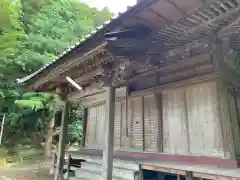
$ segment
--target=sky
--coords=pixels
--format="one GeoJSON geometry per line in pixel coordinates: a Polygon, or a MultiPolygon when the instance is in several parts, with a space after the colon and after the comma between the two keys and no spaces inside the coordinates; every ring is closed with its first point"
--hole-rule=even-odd
{"type": "Polygon", "coordinates": [[[131,6],[135,4],[136,2],[136,0],[84,0],[82,1],[93,7],[98,7],[96,8],[102,9],[103,7],[107,7],[109,8],[111,12],[115,13],[122,12],[126,10],[127,6],[131,6]]]}

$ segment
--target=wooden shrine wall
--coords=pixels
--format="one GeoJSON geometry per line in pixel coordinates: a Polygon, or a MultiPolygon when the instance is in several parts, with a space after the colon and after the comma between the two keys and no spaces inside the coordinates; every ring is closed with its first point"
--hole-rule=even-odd
{"type": "Polygon", "coordinates": [[[218,109],[218,103],[216,86],[216,82],[209,82],[207,83],[202,83],[179,88],[175,89],[167,90],[163,91],[163,120],[164,142],[164,152],[169,153],[191,154],[195,155],[216,156],[224,157],[223,141],[221,133],[220,120],[218,109]]]}
{"type": "Polygon", "coordinates": [[[88,110],[87,122],[86,139],[86,147],[89,148],[102,148],[104,143],[104,136],[105,128],[104,124],[105,114],[105,106],[104,104],[93,107],[89,107],[88,110]]]}
{"type": "Polygon", "coordinates": [[[155,100],[154,94],[148,94],[150,95],[143,96],[129,97],[127,104],[125,100],[117,102],[116,103],[115,126],[115,149],[122,149],[134,151],[146,151],[157,152],[157,118],[158,120],[157,111],[157,106],[155,100]]]}
{"type": "MultiPolygon", "coordinates": [[[[227,158],[233,158],[235,155],[235,151],[240,154],[239,117],[238,111],[235,107],[240,107],[240,96],[236,92],[232,93],[227,92],[227,87],[217,80],[204,82],[161,90],[153,92],[153,90],[128,96],[127,104],[125,97],[116,100],[114,132],[114,144],[115,150],[137,151],[156,152],[162,152],[172,154],[199,155],[202,156],[211,156],[227,158]],[[160,96],[161,102],[157,101],[157,96],[160,96]],[[232,132],[232,124],[235,127],[232,132]],[[158,134],[162,134],[162,136],[158,138],[158,134]],[[231,107],[229,103],[233,104],[231,107]]],[[[86,136],[86,148],[102,148],[104,136],[104,128],[105,108],[104,104],[99,104],[88,108],[88,116],[86,136]]]]}

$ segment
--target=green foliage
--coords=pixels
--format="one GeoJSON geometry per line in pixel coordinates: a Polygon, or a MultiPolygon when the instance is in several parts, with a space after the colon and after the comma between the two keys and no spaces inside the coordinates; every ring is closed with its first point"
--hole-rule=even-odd
{"type": "Polygon", "coordinates": [[[70,110],[69,117],[68,121],[70,121],[68,128],[69,140],[71,143],[78,142],[81,140],[82,135],[82,131],[83,113],[83,107],[79,104],[73,103],[72,105],[71,103],[71,108],[70,110]]]}
{"type": "MultiPolygon", "coordinates": [[[[87,34],[97,26],[110,19],[111,15],[107,8],[99,11],[95,8],[91,8],[78,0],[16,0],[12,1],[6,0],[0,0],[0,7],[0,83],[0,113],[7,114],[6,121],[4,132],[4,144],[9,147],[21,142],[26,137],[30,137],[31,140],[41,142],[44,138],[49,125],[49,122],[53,115],[60,110],[62,103],[57,96],[49,93],[23,92],[20,88],[15,86],[13,82],[16,78],[24,76],[36,70],[40,67],[54,58],[64,50],[87,34]]],[[[74,104],[70,112],[70,120],[69,130],[70,134],[69,141],[76,141],[80,139],[82,131],[81,125],[82,117],[82,106],[74,104]]],[[[59,117],[56,121],[56,125],[59,126],[59,117]]]]}
{"type": "Polygon", "coordinates": [[[20,16],[19,15],[19,6],[17,2],[13,3],[11,1],[7,0],[1,0],[0,3],[0,25],[1,23],[0,30],[0,55],[1,53],[0,60],[0,80],[4,79],[5,81],[8,80],[12,80],[13,72],[14,67],[13,66],[14,62],[13,60],[18,50],[21,46],[21,40],[24,36],[24,32],[22,31],[21,24],[19,20],[20,16]],[[5,78],[3,78],[7,76],[9,77],[5,78]]]}
{"type": "Polygon", "coordinates": [[[0,146],[0,158],[6,158],[7,154],[8,154],[8,150],[5,148],[0,146]]]}
{"type": "Polygon", "coordinates": [[[70,0],[66,1],[62,0],[55,1],[45,0],[40,3],[34,4],[33,0],[24,0],[23,7],[24,12],[23,16],[25,20],[23,24],[28,33],[26,37],[19,55],[16,60],[21,67],[23,71],[30,73],[49,61],[62,52],[72,44],[79,40],[97,26],[107,19],[109,19],[111,15],[106,9],[100,12],[94,8],[90,8],[85,4],[77,0],[70,0]]]}

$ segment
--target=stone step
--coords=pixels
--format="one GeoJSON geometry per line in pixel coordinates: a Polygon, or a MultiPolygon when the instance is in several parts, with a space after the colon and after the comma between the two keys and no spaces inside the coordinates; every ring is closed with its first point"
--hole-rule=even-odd
{"type": "MultiPolygon", "coordinates": [[[[101,174],[98,172],[97,172],[90,170],[81,169],[78,169],[75,171],[75,175],[77,178],[85,180],[85,179],[90,180],[100,180],[102,178],[102,174],[101,174]]],[[[115,177],[115,176],[111,179],[114,180],[127,180],[129,179],[124,179],[120,177],[115,177]]]]}
{"type": "MultiPolygon", "coordinates": [[[[122,168],[134,171],[139,171],[139,164],[132,162],[120,160],[114,159],[113,163],[113,167],[122,168]]],[[[98,164],[102,165],[102,159],[100,158],[93,157],[95,158],[84,156],[86,157],[82,157],[86,160],[85,164],[86,162],[91,163],[98,164]]]]}
{"type": "MultiPolygon", "coordinates": [[[[135,175],[135,172],[138,172],[134,170],[125,169],[124,165],[123,167],[119,168],[120,167],[114,167],[113,170],[113,176],[115,176],[126,179],[127,180],[133,180],[135,175]]],[[[100,174],[102,173],[102,166],[101,164],[97,164],[89,162],[85,162],[83,163],[82,164],[81,169],[89,170],[97,172],[100,174]]]]}
{"type": "Polygon", "coordinates": [[[69,180],[90,180],[88,179],[75,177],[70,177],[69,180]]]}

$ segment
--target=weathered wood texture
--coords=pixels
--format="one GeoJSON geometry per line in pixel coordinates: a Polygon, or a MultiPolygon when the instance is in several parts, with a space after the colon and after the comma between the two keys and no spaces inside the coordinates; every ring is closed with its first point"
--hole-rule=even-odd
{"type": "Polygon", "coordinates": [[[64,159],[66,143],[66,139],[68,130],[68,124],[67,119],[69,111],[69,102],[67,101],[65,101],[64,104],[62,111],[61,123],[61,127],[59,139],[59,143],[57,159],[56,169],[55,173],[54,180],[63,180],[63,175],[64,159]]]}
{"type": "Polygon", "coordinates": [[[240,95],[238,91],[234,88],[230,87],[226,87],[226,84],[222,84],[225,89],[226,89],[228,104],[228,108],[229,108],[231,124],[232,132],[233,133],[229,134],[233,136],[234,149],[235,153],[235,157],[239,162],[240,154],[240,117],[239,111],[240,109],[240,95]]]}
{"type": "Polygon", "coordinates": [[[231,123],[232,125],[230,114],[228,102],[227,91],[227,89],[222,80],[218,79],[220,80],[217,80],[217,89],[218,101],[219,109],[220,121],[222,137],[223,146],[224,154],[225,157],[233,159],[235,158],[235,154],[233,138],[232,129],[231,123]]]}
{"type": "Polygon", "coordinates": [[[187,108],[188,119],[189,129],[189,139],[190,153],[203,155],[210,156],[217,156],[224,157],[222,138],[221,131],[220,120],[219,116],[218,107],[216,84],[215,82],[211,82],[207,83],[203,83],[190,86],[186,88],[187,108]]]}
{"type": "MultiPolygon", "coordinates": [[[[231,158],[229,154],[232,154],[231,150],[223,145],[225,143],[231,144],[231,139],[225,140],[225,142],[223,138],[224,134],[224,126],[221,125],[224,117],[218,114],[224,113],[224,111],[218,108],[219,104],[218,99],[216,82],[210,82],[206,83],[201,83],[180,88],[176,89],[165,90],[163,98],[163,112],[164,120],[163,118],[164,127],[163,125],[164,135],[164,152],[173,153],[177,153],[210,156],[214,156],[231,158]]],[[[229,117],[225,117],[224,121],[226,122],[230,121],[229,117]]]]}
{"type": "MultiPolygon", "coordinates": [[[[130,95],[127,99],[127,104],[125,98],[118,99],[116,103],[115,116],[115,136],[114,143],[115,149],[133,151],[160,152],[178,154],[221,157],[230,159],[235,158],[235,151],[240,152],[240,147],[238,142],[239,138],[239,130],[238,121],[239,117],[237,109],[237,97],[235,92],[234,99],[231,100],[226,88],[217,80],[198,82],[184,85],[183,83],[181,87],[173,87],[157,90],[159,96],[161,95],[159,104],[157,104],[156,97],[156,89],[145,91],[136,95],[130,95]],[[234,104],[233,108],[228,108],[229,103],[234,104]],[[231,132],[234,126],[233,133],[231,132]],[[160,144],[162,148],[159,148],[160,144]]],[[[92,111],[93,115],[89,114],[89,122],[94,116],[95,110],[89,107],[89,112],[92,111]]],[[[90,141],[96,142],[91,137],[95,135],[89,135],[90,141]]],[[[92,131],[90,126],[89,129],[96,134],[97,130],[92,131]]],[[[101,116],[105,113],[102,112],[97,115],[101,116]]],[[[91,122],[87,124],[91,126],[91,122]]],[[[91,143],[95,145],[96,143],[91,143]]]]}
{"type": "Polygon", "coordinates": [[[138,98],[133,98],[131,101],[130,112],[131,110],[131,117],[130,115],[131,123],[132,141],[131,145],[132,150],[143,150],[143,123],[142,118],[143,120],[142,113],[142,101],[141,97],[136,97],[138,98]]]}
{"type": "Polygon", "coordinates": [[[120,102],[116,102],[115,107],[115,111],[114,126],[114,148],[116,149],[120,149],[121,143],[121,131],[122,115],[122,103],[120,102]]]}
{"type": "Polygon", "coordinates": [[[86,108],[84,108],[83,117],[82,125],[83,129],[83,135],[81,139],[81,147],[85,147],[86,143],[87,134],[87,130],[88,116],[88,109],[86,108]]]}
{"type": "Polygon", "coordinates": [[[188,136],[187,121],[185,105],[186,101],[185,96],[185,92],[183,88],[177,88],[179,89],[175,89],[167,90],[163,91],[163,130],[164,134],[163,135],[164,143],[163,148],[164,146],[164,152],[169,153],[177,153],[184,154],[188,153],[188,136]]]}
{"type": "Polygon", "coordinates": [[[103,104],[98,106],[89,108],[88,111],[88,116],[86,134],[86,147],[91,148],[102,148],[104,143],[103,138],[104,140],[105,124],[105,105],[103,104]]]}
{"type": "Polygon", "coordinates": [[[157,150],[157,143],[158,137],[157,139],[158,127],[158,122],[157,124],[158,118],[158,111],[155,99],[156,97],[153,95],[147,95],[149,96],[144,96],[144,141],[145,151],[156,152],[157,150]]]}
{"type": "Polygon", "coordinates": [[[113,155],[114,137],[114,125],[115,97],[115,88],[114,88],[111,86],[107,86],[106,88],[105,86],[106,94],[106,98],[105,117],[105,126],[106,128],[104,132],[104,142],[103,153],[102,180],[112,180],[113,159],[113,155]]]}

